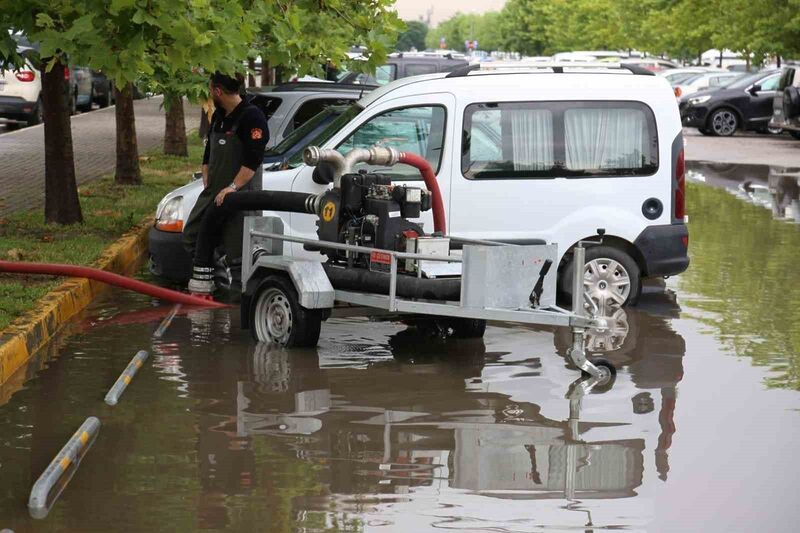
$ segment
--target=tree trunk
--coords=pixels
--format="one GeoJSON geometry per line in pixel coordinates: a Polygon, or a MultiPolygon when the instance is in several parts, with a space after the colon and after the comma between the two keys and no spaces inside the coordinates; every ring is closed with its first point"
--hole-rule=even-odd
{"type": "Polygon", "coordinates": [[[185,157],[188,156],[188,150],[184,115],[183,100],[180,95],[172,94],[165,94],[166,120],[165,124],[164,147],[164,153],[168,155],[173,155],[185,157]]]}
{"type": "Polygon", "coordinates": [[[256,84],[254,73],[255,71],[255,58],[248,58],[248,87],[254,87],[256,84]]]}
{"type": "Polygon", "coordinates": [[[116,159],[115,184],[142,184],[139,164],[132,91],[132,85],[128,82],[121,91],[115,86],[114,91],[116,103],[115,111],[116,123],[116,159]]]}
{"type": "Polygon", "coordinates": [[[45,161],[45,221],[49,223],[68,224],[79,223],[83,221],[77,190],[69,108],[67,103],[68,85],[65,80],[64,66],[58,61],[49,72],[44,72],[42,78],[42,99],[44,127],[45,161]]]}
{"type": "Polygon", "coordinates": [[[271,69],[269,63],[263,60],[263,56],[262,55],[261,74],[261,86],[267,86],[271,85],[271,69]]]}

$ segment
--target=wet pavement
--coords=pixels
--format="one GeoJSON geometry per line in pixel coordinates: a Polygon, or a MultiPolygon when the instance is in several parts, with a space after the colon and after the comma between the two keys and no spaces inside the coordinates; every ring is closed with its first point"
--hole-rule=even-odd
{"type": "MultiPolygon", "coordinates": [[[[159,340],[151,336],[170,309],[145,297],[117,292],[92,307],[46,355],[52,359],[0,408],[0,526],[17,531],[429,531],[440,530],[491,531],[795,531],[795,481],[800,473],[794,454],[800,434],[800,311],[796,267],[800,262],[800,227],[714,182],[711,170],[690,164],[695,174],[689,193],[692,266],[684,275],[647,287],[638,308],[608,311],[613,327],[588,339],[591,353],[604,355],[619,368],[613,387],[574,403],[565,397],[577,373],[564,362],[569,339],[566,330],[492,325],[483,340],[438,340],[398,323],[342,317],[326,321],[318,349],[286,351],[255,343],[238,326],[237,310],[181,312],[159,340]],[[31,485],[75,429],[91,414],[103,422],[98,438],[46,520],[33,521],[25,504],[31,485]],[[136,351],[149,348],[152,355],[114,409],[103,404],[103,396],[136,351]]],[[[735,192],[742,181],[769,184],[769,169],[763,179],[751,171],[730,179],[727,188],[735,192]]]]}

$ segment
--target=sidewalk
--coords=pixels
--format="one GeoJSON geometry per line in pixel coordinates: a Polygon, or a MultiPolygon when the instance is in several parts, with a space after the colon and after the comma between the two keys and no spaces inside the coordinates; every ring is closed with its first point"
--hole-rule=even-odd
{"type": "MultiPolygon", "coordinates": [[[[0,134],[0,217],[19,211],[42,205],[44,201],[45,168],[44,161],[44,128],[40,125],[0,134]]],[[[78,184],[112,173],[115,166],[115,126],[114,107],[81,114],[71,117],[76,173],[78,184]]],[[[161,108],[162,96],[134,101],[137,136],[140,155],[162,144],[165,124],[164,112],[161,108]]],[[[185,106],[186,127],[190,130],[199,127],[199,107],[187,104],[185,106]]]]}

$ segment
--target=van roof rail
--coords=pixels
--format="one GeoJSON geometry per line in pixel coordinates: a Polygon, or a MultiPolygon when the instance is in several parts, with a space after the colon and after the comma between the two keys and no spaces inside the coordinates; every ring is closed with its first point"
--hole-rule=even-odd
{"type": "Polygon", "coordinates": [[[446,78],[454,78],[467,76],[474,71],[486,71],[517,70],[521,71],[545,69],[551,69],[553,73],[564,73],[566,68],[574,72],[580,69],[626,70],[635,75],[639,75],[654,76],[655,74],[639,65],[633,64],[624,64],[608,62],[540,62],[527,63],[523,61],[518,62],[486,63],[477,63],[468,65],[455,69],[446,75],[446,78]]]}
{"type": "Polygon", "coordinates": [[[258,93],[304,91],[328,91],[332,92],[341,91],[370,91],[378,87],[376,85],[368,84],[356,84],[340,83],[317,81],[299,81],[295,82],[287,82],[273,86],[255,87],[250,87],[248,92],[258,93]]]}

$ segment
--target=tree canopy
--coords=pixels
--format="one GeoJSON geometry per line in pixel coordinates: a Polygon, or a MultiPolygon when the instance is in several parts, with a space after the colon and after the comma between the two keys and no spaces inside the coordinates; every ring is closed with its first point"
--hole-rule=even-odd
{"type": "Polygon", "coordinates": [[[508,0],[502,10],[481,15],[459,13],[428,31],[427,46],[436,48],[440,37],[445,37],[449,48],[462,49],[464,40],[477,39],[481,49],[517,52],[526,55],[544,55],[573,50],[643,50],[657,55],[666,54],[679,59],[695,59],[702,52],[712,48],[733,50],[752,57],[754,62],[760,63],[768,56],[800,56],[800,0],[582,0],[508,0]]]}
{"type": "Polygon", "coordinates": [[[417,50],[424,50],[426,47],[426,37],[429,29],[425,23],[418,21],[406,21],[406,30],[399,35],[396,46],[396,51],[408,51],[413,48],[417,50]]]}

